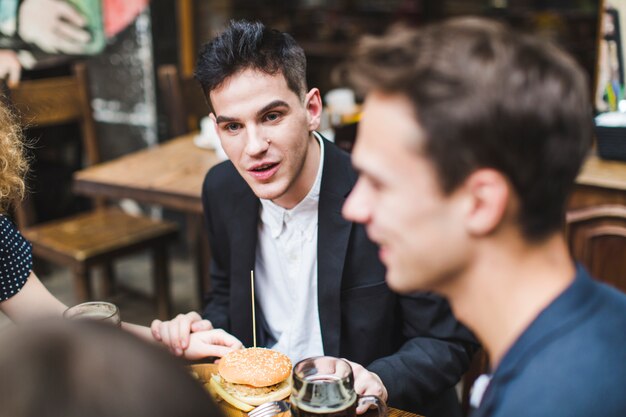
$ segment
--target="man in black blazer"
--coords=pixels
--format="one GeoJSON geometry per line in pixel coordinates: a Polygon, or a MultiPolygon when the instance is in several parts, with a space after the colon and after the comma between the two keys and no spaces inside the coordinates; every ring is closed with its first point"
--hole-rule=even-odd
{"type": "MultiPolygon", "coordinates": [[[[260,24],[236,22],[201,51],[197,75],[207,96],[223,147],[230,160],[216,166],[208,173],[203,186],[203,201],[212,255],[212,287],[201,319],[195,312],[163,324],[157,321],[152,325],[155,336],[176,349],[182,348],[189,331],[221,327],[249,346],[253,344],[250,271],[259,269],[262,254],[259,250],[260,231],[263,226],[261,198],[289,211],[316,190],[317,217],[316,292],[307,295],[317,298],[318,319],[322,345],[317,353],[346,358],[352,362],[358,394],[376,394],[388,399],[389,405],[433,416],[460,415],[454,387],[467,367],[474,345],[473,336],[453,318],[446,300],[430,294],[399,296],[391,292],[384,281],[385,270],[378,257],[378,247],[369,240],[363,227],[342,218],[341,209],[357,178],[348,155],[316,133],[321,112],[321,101],[318,89],[306,90],[304,78],[304,53],[289,35],[266,29],[260,24]],[[284,67],[274,64],[282,59],[284,67]]],[[[279,336],[273,332],[262,303],[256,300],[257,345],[274,347],[279,336]]],[[[288,302],[277,294],[276,303],[288,302]]]]}

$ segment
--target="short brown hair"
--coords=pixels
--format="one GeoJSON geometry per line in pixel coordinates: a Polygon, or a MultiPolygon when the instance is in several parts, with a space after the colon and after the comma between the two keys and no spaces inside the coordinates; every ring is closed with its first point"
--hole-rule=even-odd
{"type": "Polygon", "coordinates": [[[28,163],[24,151],[25,146],[21,129],[16,116],[11,110],[7,104],[7,98],[0,97],[0,213],[4,213],[14,201],[22,198],[25,192],[25,186],[24,177],[28,170],[28,163]]]}
{"type": "Polygon", "coordinates": [[[530,35],[517,33],[502,24],[483,18],[457,18],[415,30],[395,28],[382,37],[369,37],[362,40],[349,64],[349,74],[356,87],[365,92],[372,90],[405,95],[413,104],[416,118],[426,134],[425,151],[436,166],[442,191],[450,193],[474,170],[484,167],[496,169],[508,178],[520,200],[519,222],[524,235],[530,240],[539,240],[558,230],[562,225],[566,199],[591,142],[592,115],[586,77],[572,58],[548,41],[530,35]]]}

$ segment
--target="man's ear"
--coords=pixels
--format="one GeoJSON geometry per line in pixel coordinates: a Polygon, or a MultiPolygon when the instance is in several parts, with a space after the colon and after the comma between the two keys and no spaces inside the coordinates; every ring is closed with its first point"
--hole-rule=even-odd
{"type": "Polygon", "coordinates": [[[323,106],[320,93],[317,88],[313,88],[306,94],[304,102],[307,112],[308,124],[308,128],[309,132],[315,131],[319,128],[323,106]]]}
{"type": "Polygon", "coordinates": [[[476,236],[482,236],[487,235],[495,231],[498,227],[504,221],[511,194],[511,185],[501,173],[493,169],[484,168],[476,171],[469,176],[464,183],[463,187],[467,200],[467,210],[465,218],[465,224],[469,233],[476,236]]]}

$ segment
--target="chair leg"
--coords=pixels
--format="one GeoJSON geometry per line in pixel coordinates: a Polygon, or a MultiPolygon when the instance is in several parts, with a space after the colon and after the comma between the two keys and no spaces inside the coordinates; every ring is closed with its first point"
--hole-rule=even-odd
{"type": "Polygon", "coordinates": [[[74,280],[75,294],[78,302],[84,302],[90,300],[92,296],[92,291],[90,278],[89,269],[85,264],[78,264],[73,267],[74,280]]]}
{"type": "Polygon", "coordinates": [[[153,265],[154,287],[157,303],[158,317],[163,320],[170,319],[171,317],[171,307],[169,286],[169,262],[166,244],[163,244],[156,247],[153,251],[153,265]]]}
{"type": "Polygon", "coordinates": [[[112,261],[108,261],[103,264],[102,268],[103,276],[103,297],[106,298],[116,293],[115,278],[115,271],[114,266],[112,261]]]}

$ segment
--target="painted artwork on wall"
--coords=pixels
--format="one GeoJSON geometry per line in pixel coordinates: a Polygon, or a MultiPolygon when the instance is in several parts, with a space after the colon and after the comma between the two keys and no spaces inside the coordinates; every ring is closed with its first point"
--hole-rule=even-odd
{"type": "Polygon", "coordinates": [[[19,81],[20,71],[25,70],[63,65],[76,59],[85,59],[88,65],[92,91],[94,115],[99,127],[103,158],[108,159],[156,143],[157,139],[151,25],[149,0],[1,0],[0,5],[0,78],[7,78],[10,84],[19,81]]]}

